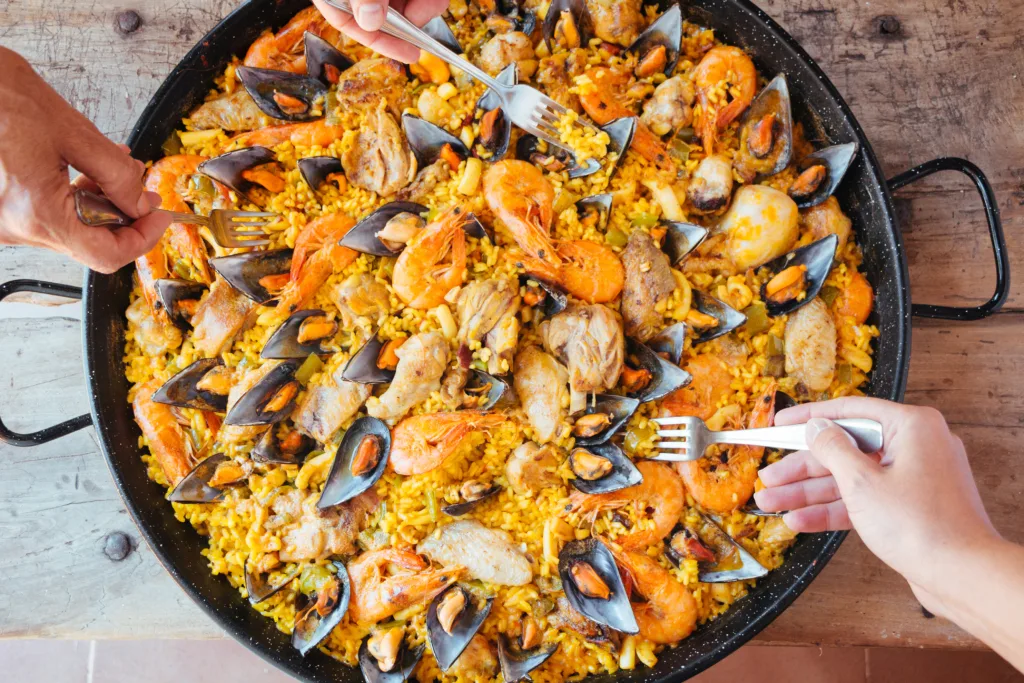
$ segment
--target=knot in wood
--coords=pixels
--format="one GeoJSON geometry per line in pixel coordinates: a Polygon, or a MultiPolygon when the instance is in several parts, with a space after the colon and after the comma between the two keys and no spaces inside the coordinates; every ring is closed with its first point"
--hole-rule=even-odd
{"type": "Polygon", "coordinates": [[[105,537],[103,551],[106,556],[112,561],[119,562],[123,560],[131,553],[132,549],[131,539],[123,532],[117,531],[109,534],[105,537]]]}
{"type": "Polygon", "coordinates": [[[879,32],[884,35],[898,35],[901,31],[901,23],[899,19],[892,15],[883,15],[877,18],[877,23],[879,32]]]}
{"type": "Polygon", "coordinates": [[[115,28],[117,32],[126,35],[134,32],[140,28],[142,24],[141,16],[135,10],[125,10],[117,14],[115,22],[115,28]]]}

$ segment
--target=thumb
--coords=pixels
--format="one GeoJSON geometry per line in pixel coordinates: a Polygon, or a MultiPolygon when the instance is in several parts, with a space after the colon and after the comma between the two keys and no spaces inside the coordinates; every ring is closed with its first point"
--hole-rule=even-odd
{"type": "Polygon", "coordinates": [[[853,438],[843,429],[828,419],[822,418],[813,418],[806,423],[806,437],[811,455],[824,467],[829,470],[835,479],[844,498],[853,494],[863,486],[871,486],[875,478],[881,474],[882,469],[879,464],[859,450],[853,438]]]}

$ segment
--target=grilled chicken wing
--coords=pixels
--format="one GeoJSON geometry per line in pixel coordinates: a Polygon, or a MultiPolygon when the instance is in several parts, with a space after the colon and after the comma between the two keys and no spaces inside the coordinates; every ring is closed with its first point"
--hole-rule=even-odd
{"type": "Polygon", "coordinates": [[[271,125],[272,120],[263,113],[246,90],[240,89],[232,93],[222,95],[206,102],[194,110],[189,117],[193,128],[197,130],[221,129],[232,132],[254,130],[271,125]]]}
{"type": "Polygon", "coordinates": [[[405,66],[396,60],[381,57],[361,60],[342,73],[338,86],[337,97],[339,111],[343,112],[364,109],[368,112],[377,108],[379,102],[383,99],[390,114],[396,118],[401,116],[403,110],[410,105],[411,99],[407,88],[408,80],[405,66]]]}
{"type": "Polygon", "coordinates": [[[320,443],[328,443],[341,426],[355,415],[372,393],[371,385],[347,381],[342,378],[345,364],[341,364],[331,375],[325,375],[320,384],[308,387],[292,416],[297,430],[311,437],[320,443]]]}
{"type": "Polygon", "coordinates": [[[552,356],[535,346],[528,346],[521,350],[515,358],[516,371],[513,380],[514,387],[523,409],[534,432],[535,439],[542,444],[555,438],[566,417],[565,411],[568,374],[565,368],[552,356]]]}
{"type": "Polygon", "coordinates": [[[692,106],[695,100],[695,91],[690,80],[686,79],[680,74],[661,83],[655,90],[651,98],[644,103],[643,112],[640,118],[656,135],[662,136],[690,125],[693,120],[692,106]]]}
{"type": "Polygon", "coordinates": [[[836,366],[837,340],[837,332],[834,320],[826,304],[820,298],[816,298],[789,316],[784,333],[785,355],[785,369],[787,374],[799,380],[810,390],[816,392],[826,391],[832,383],[836,366]]]}
{"type": "Polygon", "coordinates": [[[557,449],[552,445],[540,446],[533,442],[526,442],[516,448],[506,462],[505,473],[511,488],[518,494],[526,494],[535,493],[549,487],[562,485],[562,480],[557,471],[560,460],[557,449]]]}
{"type": "Polygon", "coordinates": [[[448,343],[442,335],[436,332],[427,332],[413,335],[394,352],[399,359],[396,369],[395,376],[387,391],[376,400],[367,403],[367,413],[382,420],[394,421],[401,417],[411,408],[429,397],[431,393],[440,389],[440,379],[446,368],[449,358],[449,350],[448,343]]]}
{"type": "Polygon", "coordinates": [[[657,303],[668,297],[674,290],[676,285],[667,256],[658,247],[650,235],[640,230],[633,230],[622,256],[625,278],[620,309],[624,322],[625,334],[645,343],[663,326],[663,314],[656,310],[657,303]]]}
{"type": "Polygon", "coordinates": [[[235,339],[251,322],[250,313],[256,305],[253,301],[237,290],[221,277],[217,277],[211,287],[209,292],[201,301],[192,320],[194,329],[192,340],[196,349],[205,357],[215,357],[227,350],[235,339]]]}
{"type": "Polygon", "coordinates": [[[507,33],[495,35],[481,47],[477,60],[477,64],[491,75],[496,76],[508,65],[514,63],[518,64],[520,79],[529,80],[537,68],[536,57],[531,39],[522,32],[515,31],[507,33]]]}

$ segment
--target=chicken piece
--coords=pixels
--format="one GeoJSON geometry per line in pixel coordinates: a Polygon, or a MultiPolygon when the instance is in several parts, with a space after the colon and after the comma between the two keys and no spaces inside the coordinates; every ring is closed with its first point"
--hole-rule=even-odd
{"type": "Polygon", "coordinates": [[[345,112],[362,109],[366,109],[368,113],[376,108],[383,98],[388,111],[394,117],[400,117],[404,109],[411,105],[411,98],[406,87],[408,83],[405,65],[393,59],[380,57],[361,60],[342,73],[337,90],[338,111],[345,112]]]}
{"type": "Polygon", "coordinates": [[[440,389],[440,380],[446,368],[449,358],[449,349],[447,341],[439,332],[427,332],[413,335],[394,352],[399,359],[396,369],[395,376],[386,392],[377,399],[367,404],[367,412],[372,416],[383,420],[394,421],[401,417],[412,407],[428,398],[431,393],[440,389]]]}
{"type": "Polygon", "coordinates": [[[347,502],[325,510],[319,510],[316,505],[320,493],[315,493],[305,498],[298,489],[292,489],[275,497],[269,507],[269,514],[263,526],[265,530],[280,537],[283,546],[277,554],[282,562],[320,561],[334,555],[350,555],[357,552],[355,541],[367,516],[377,508],[380,499],[372,488],[347,502]]]}
{"type": "Polygon", "coordinates": [[[535,346],[528,346],[520,351],[515,358],[516,371],[513,378],[514,388],[532,429],[537,442],[543,444],[549,442],[557,436],[566,419],[565,407],[568,403],[566,384],[568,380],[568,374],[565,368],[552,356],[535,346]]]}
{"type": "Polygon", "coordinates": [[[441,399],[447,410],[453,411],[462,406],[466,398],[466,395],[463,390],[469,378],[469,366],[463,366],[460,361],[457,367],[448,369],[441,383],[441,399]]]}
{"type": "Polygon", "coordinates": [[[624,362],[624,339],[621,322],[612,310],[600,304],[590,305],[573,305],[543,323],[541,327],[545,348],[568,368],[571,393],[570,413],[574,414],[585,408],[586,394],[605,391],[615,386],[624,362]]]}
{"type": "Polygon", "coordinates": [[[547,616],[549,626],[559,629],[570,629],[581,635],[589,641],[606,641],[608,633],[603,626],[589,619],[571,606],[565,596],[559,596],[556,601],[556,610],[547,616]]]}
{"type": "Polygon", "coordinates": [[[297,430],[323,444],[328,443],[341,427],[346,422],[356,414],[372,393],[372,385],[347,381],[343,379],[344,364],[340,364],[332,374],[324,376],[319,384],[306,387],[306,392],[298,404],[292,416],[297,430]]]}
{"type": "Polygon", "coordinates": [[[478,632],[470,641],[465,649],[446,672],[447,676],[466,681],[475,681],[494,680],[497,673],[499,664],[494,649],[486,638],[478,632]]]}
{"type": "Polygon", "coordinates": [[[513,371],[514,361],[513,355],[517,347],[519,334],[519,320],[516,314],[519,306],[517,298],[516,306],[507,310],[497,323],[487,334],[484,339],[484,346],[492,352],[487,361],[487,371],[494,376],[503,375],[513,371]]]}
{"type": "MultiPolygon", "coordinates": [[[[232,386],[228,394],[227,410],[229,413],[240,398],[283,361],[273,360],[242,373],[240,369],[234,373],[234,377],[241,375],[239,381],[232,386]]],[[[253,440],[269,428],[269,425],[223,425],[218,434],[218,441],[224,444],[236,443],[253,440]]]]}
{"type": "Polygon", "coordinates": [[[360,324],[364,319],[369,321],[371,326],[390,311],[389,293],[386,286],[369,273],[352,274],[335,288],[333,298],[341,316],[343,325],[347,328],[360,324]]]}
{"type": "Polygon", "coordinates": [[[664,81],[655,90],[651,98],[644,103],[641,121],[648,126],[655,135],[662,136],[691,125],[693,118],[692,106],[696,97],[694,88],[690,80],[678,75],[664,81]]]}
{"type": "Polygon", "coordinates": [[[532,581],[533,575],[530,561],[513,542],[511,536],[505,531],[490,529],[475,520],[460,520],[439,528],[439,533],[432,534],[419,543],[416,550],[442,566],[461,565],[466,567],[468,577],[500,585],[526,585],[532,581]]]}
{"type": "Polygon", "coordinates": [[[440,184],[448,181],[451,176],[451,166],[448,161],[439,157],[435,162],[421,169],[411,184],[397,192],[395,201],[418,202],[431,193],[440,184]]]}
{"type": "Polygon", "coordinates": [[[252,321],[250,315],[256,303],[234,288],[225,280],[218,276],[212,284],[208,294],[201,300],[192,319],[194,329],[192,339],[194,347],[205,357],[215,357],[229,349],[237,335],[246,329],[252,321]]]}
{"type": "Polygon", "coordinates": [[[637,38],[644,27],[644,19],[641,0],[586,0],[585,4],[593,22],[595,36],[605,41],[625,47],[630,46],[637,38]]]}
{"type": "Polygon", "coordinates": [[[821,299],[817,297],[789,316],[784,333],[785,357],[785,370],[788,375],[797,379],[813,392],[822,392],[827,391],[834,377],[836,366],[837,342],[837,332],[834,320],[828,307],[821,299]]]}
{"type": "Polygon", "coordinates": [[[625,278],[620,309],[624,323],[625,334],[644,343],[654,336],[664,324],[664,315],[656,309],[657,303],[665,299],[675,290],[676,284],[667,256],[655,243],[649,234],[635,229],[630,236],[626,248],[622,254],[625,278]]]}
{"type": "Polygon", "coordinates": [[[518,64],[520,78],[525,81],[529,80],[537,69],[536,57],[532,42],[527,34],[517,31],[494,36],[482,46],[477,59],[477,65],[493,76],[497,76],[504,68],[513,63],[518,64]]]}
{"type": "Polygon", "coordinates": [[[377,109],[369,112],[353,143],[342,152],[341,161],[348,181],[354,185],[382,196],[392,195],[410,183],[416,175],[416,159],[395,119],[386,109],[386,102],[382,99],[377,109]]]}
{"type": "Polygon", "coordinates": [[[587,54],[585,49],[576,48],[568,51],[563,51],[540,60],[537,76],[538,83],[544,86],[544,92],[561,105],[578,113],[582,113],[582,109],[578,95],[569,91],[574,85],[574,78],[584,72],[587,68],[587,54]]]}
{"type": "Polygon", "coordinates": [[[148,356],[159,356],[170,350],[178,348],[182,342],[182,336],[181,331],[165,317],[161,318],[156,316],[144,297],[139,297],[126,309],[126,317],[134,326],[133,332],[135,341],[139,344],[144,354],[148,356]]]}
{"type": "Polygon", "coordinates": [[[511,488],[518,494],[533,494],[550,487],[562,485],[562,480],[557,472],[560,462],[558,450],[554,446],[548,445],[543,447],[533,442],[525,442],[514,450],[506,462],[505,474],[511,488]]]}
{"type": "Polygon", "coordinates": [[[259,129],[272,124],[272,120],[263,113],[246,90],[241,88],[233,93],[222,95],[206,102],[195,109],[189,116],[193,130],[221,129],[231,132],[238,132],[259,129]]]}
{"type": "Polygon", "coordinates": [[[705,214],[716,212],[728,204],[731,196],[734,182],[732,163],[727,157],[720,155],[712,155],[706,157],[701,161],[691,177],[687,190],[687,198],[696,213],[705,214]]]}
{"type": "Polygon", "coordinates": [[[801,212],[800,221],[816,240],[824,238],[835,233],[839,239],[837,250],[837,258],[843,251],[852,231],[852,221],[842,211],[838,201],[833,195],[824,202],[801,212]]]}
{"type": "Polygon", "coordinates": [[[512,357],[518,341],[519,323],[517,316],[521,303],[516,282],[506,279],[490,279],[470,282],[460,291],[457,303],[457,311],[460,323],[458,340],[465,344],[471,341],[483,341],[491,353],[488,359],[488,372],[495,375],[506,374],[512,370],[512,357]]]}
{"type": "Polygon", "coordinates": [[[787,547],[797,537],[798,533],[787,526],[781,517],[769,517],[765,523],[758,536],[758,540],[761,545],[767,545],[777,547],[787,547]]]}

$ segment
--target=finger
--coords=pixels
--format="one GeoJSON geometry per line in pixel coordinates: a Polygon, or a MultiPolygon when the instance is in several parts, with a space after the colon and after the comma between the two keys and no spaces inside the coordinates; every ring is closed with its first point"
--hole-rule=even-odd
{"type": "Polygon", "coordinates": [[[95,193],[101,192],[97,183],[84,174],[80,174],[71,181],[72,191],[80,190],[84,190],[95,193]]]}
{"type": "Polygon", "coordinates": [[[802,533],[814,533],[828,531],[850,530],[852,525],[847,508],[844,502],[840,500],[833,502],[790,511],[783,516],[783,522],[792,530],[802,533]]]}
{"type": "Polygon", "coordinates": [[[65,251],[68,255],[94,270],[104,273],[111,273],[152,249],[157,243],[171,222],[170,217],[160,212],[154,212],[135,221],[131,226],[113,229],[86,226],[80,223],[71,227],[67,232],[65,251]]]}
{"type": "Polygon", "coordinates": [[[879,399],[863,397],[845,397],[828,401],[802,404],[780,411],[775,416],[775,425],[784,425],[804,423],[814,418],[824,418],[832,420],[846,418],[870,418],[885,424],[887,420],[892,420],[894,413],[904,410],[902,405],[879,399]]]}
{"type": "Polygon", "coordinates": [[[351,5],[356,22],[361,29],[368,32],[374,32],[379,31],[384,24],[386,11],[388,6],[387,2],[380,0],[351,0],[351,5]]]}
{"type": "Polygon", "coordinates": [[[830,476],[810,479],[781,486],[762,489],[753,495],[759,508],[766,511],[771,512],[799,509],[814,505],[833,502],[841,498],[838,486],[834,478],[830,476]]]}
{"type": "Polygon", "coordinates": [[[853,492],[871,484],[882,471],[882,467],[873,459],[862,453],[857,447],[852,437],[844,430],[826,418],[812,418],[806,425],[806,435],[811,455],[835,477],[844,496],[850,498],[853,492]]]}
{"type": "Polygon", "coordinates": [[[830,476],[831,473],[812,456],[809,451],[797,451],[766,467],[759,471],[759,478],[768,487],[776,487],[803,480],[816,477],[830,476]]]}
{"type": "Polygon", "coordinates": [[[434,18],[441,15],[448,6],[448,0],[408,0],[401,8],[398,3],[392,3],[392,6],[399,10],[403,15],[416,25],[421,27],[434,18]]]}
{"type": "Polygon", "coordinates": [[[419,49],[403,40],[377,32],[369,32],[362,29],[352,15],[330,6],[323,0],[312,0],[329,23],[350,37],[373,50],[385,56],[407,63],[416,62],[419,56],[419,49]]]}

